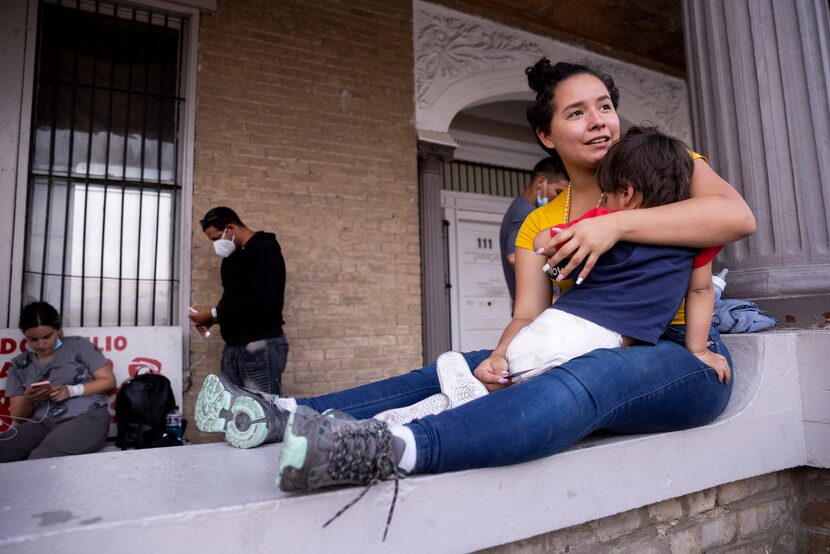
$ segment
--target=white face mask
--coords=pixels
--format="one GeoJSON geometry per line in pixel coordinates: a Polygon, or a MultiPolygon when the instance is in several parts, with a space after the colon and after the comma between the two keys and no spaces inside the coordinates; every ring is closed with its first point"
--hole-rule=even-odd
{"type": "Polygon", "coordinates": [[[222,237],[213,242],[214,252],[221,257],[225,258],[231,255],[235,251],[236,247],[234,240],[235,238],[233,235],[231,239],[224,239],[227,229],[223,231],[222,237]]]}

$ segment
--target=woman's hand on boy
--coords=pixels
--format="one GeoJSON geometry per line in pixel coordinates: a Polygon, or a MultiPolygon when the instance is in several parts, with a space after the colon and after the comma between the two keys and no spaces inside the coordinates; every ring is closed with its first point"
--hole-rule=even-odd
{"type": "Polygon", "coordinates": [[[501,389],[509,385],[505,383],[509,375],[507,361],[504,357],[498,356],[491,356],[478,365],[474,372],[474,376],[485,385],[489,392],[501,389]]]}
{"type": "Polygon", "coordinates": [[[580,283],[589,275],[599,257],[613,247],[621,235],[615,223],[614,213],[600,217],[590,218],[581,221],[566,229],[560,230],[543,245],[545,255],[550,256],[548,264],[552,267],[556,267],[564,260],[569,259],[568,263],[559,272],[558,282],[568,277],[584,260],[585,264],[579,275],[573,277],[580,283]]]}

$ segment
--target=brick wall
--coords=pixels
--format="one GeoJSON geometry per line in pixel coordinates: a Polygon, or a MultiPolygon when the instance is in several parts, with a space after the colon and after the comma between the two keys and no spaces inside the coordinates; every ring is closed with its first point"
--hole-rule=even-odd
{"type": "MultiPolygon", "coordinates": [[[[288,275],[284,318],[290,351],[283,387],[290,396],[325,392],[395,374],[421,365],[420,267],[411,8],[410,1],[364,0],[358,4],[344,1],[238,0],[220,1],[218,14],[204,14],[201,20],[197,100],[192,268],[193,304],[215,303],[221,293],[218,271],[220,261],[196,223],[206,210],[218,204],[234,208],[249,227],[276,232],[286,259],[288,275]]],[[[193,386],[184,399],[190,420],[196,393],[207,372],[217,372],[222,343],[217,331],[209,340],[196,335],[192,340],[193,386]]],[[[200,441],[195,426],[191,426],[189,437],[200,441]]]]}
{"type": "Polygon", "coordinates": [[[797,468],[723,485],[595,521],[487,550],[491,554],[556,552],[574,554],[590,554],[605,552],[638,554],[657,553],[685,554],[698,552],[739,554],[830,553],[830,471],[810,468],[797,468]]]}

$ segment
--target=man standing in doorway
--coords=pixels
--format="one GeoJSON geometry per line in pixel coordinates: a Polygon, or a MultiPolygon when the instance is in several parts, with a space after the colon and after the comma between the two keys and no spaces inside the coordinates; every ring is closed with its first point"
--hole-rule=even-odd
{"type": "Polygon", "coordinates": [[[511,298],[515,301],[515,242],[519,231],[525,219],[535,208],[543,205],[554,198],[568,186],[568,177],[564,166],[558,156],[551,156],[541,160],[534,166],[530,181],[524,190],[509,206],[503,218],[500,228],[500,245],[503,270],[511,298]]]}
{"type": "Polygon", "coordinates": [[[214,252],[223,258],[220,271],[223,294],[216,306],[195,306],[191,308],[190,319],[202,333],[218,322],[225,345],[221,361],[221,372],[235,385],[272,394],[281,394],[281,376],[286,364],[288,352],[288,343],[283,333],[282,315],[286,275],[285,262],[274,233],[255,232],[245,226],[237,214],[228,207],[215,207],[208,211],[200,222],[203,233],[213,242],[214,252]]]}

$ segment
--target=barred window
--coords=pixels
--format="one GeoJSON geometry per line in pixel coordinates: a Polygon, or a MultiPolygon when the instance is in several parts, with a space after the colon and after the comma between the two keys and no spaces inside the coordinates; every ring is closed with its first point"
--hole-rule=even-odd
{"type": "Polygon", "coordinates": [[[531,179],[532,172],[528,171],[463,161],[444,162],[443,173],[443,190],[467,192],[506,197],[515,197],[521,194],[531,179]]]}
{"type": "Polygon", "coordinates": [[[59,308],[67,326],[171,325],[178,322],[176,303],[178,281],[176,225],[181,197],[179,122],[183,106],[181,74],[185,20],[169,14],[101,2],[42,0],[39,5],[32,127],[28,180],[26,238],[22,303],[42,299],[59,308]]]}

